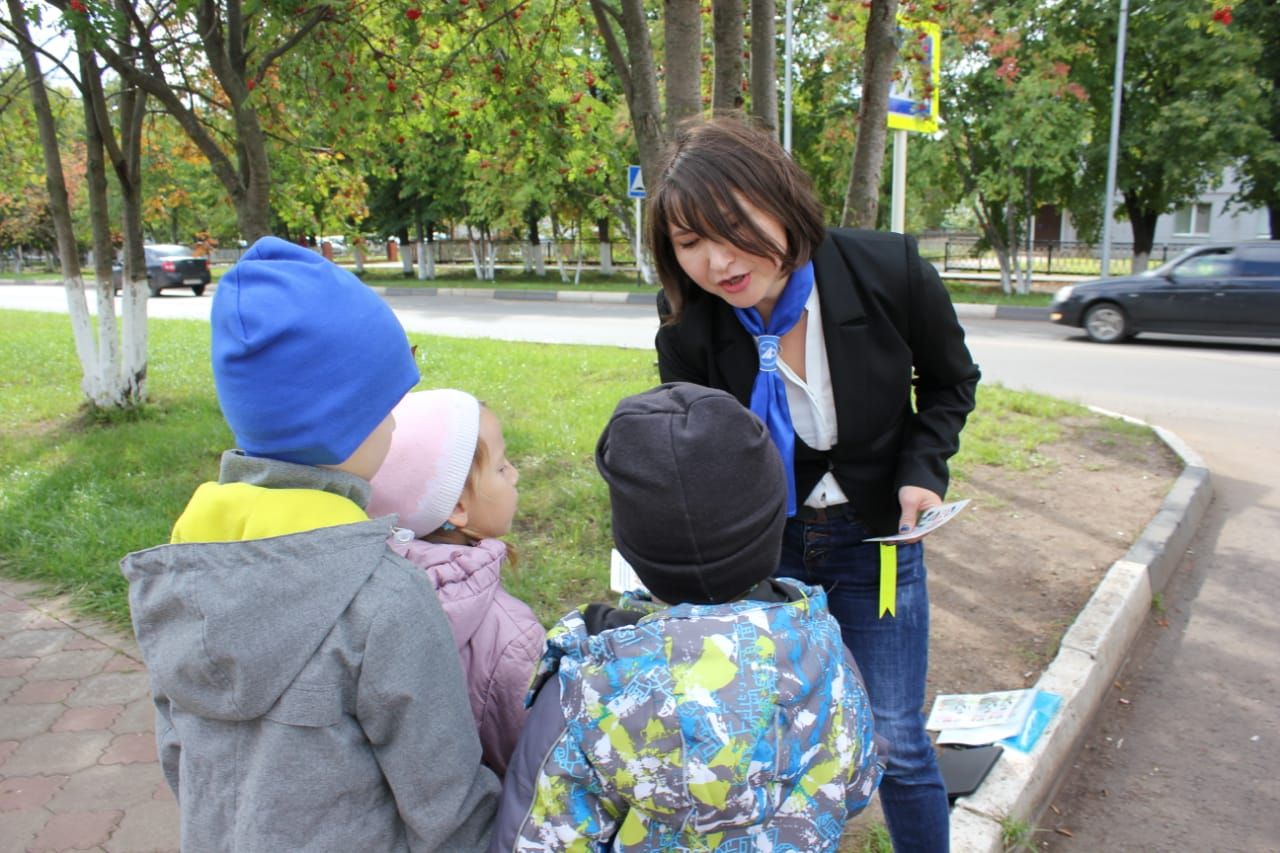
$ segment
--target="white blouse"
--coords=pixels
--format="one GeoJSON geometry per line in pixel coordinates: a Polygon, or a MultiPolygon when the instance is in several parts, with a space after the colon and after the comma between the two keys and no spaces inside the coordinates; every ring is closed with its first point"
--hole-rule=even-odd
{"type": "MultiPolygon", "coordinates": [[[[833,391],[822,325],[818,291],[815,284],[805,305],[808,316],[805,339],[805,373],[808,381],[803,380],[779,357],[778,364],[783,377],[792,422],[797,435],[813,449],[825,452],[838,442],[838,431],[833,391]]],[[[832,473],[828,471],[817,483],[802,504],[812,507],[825,507],[847,502],[847,498],[832,473]]]]}

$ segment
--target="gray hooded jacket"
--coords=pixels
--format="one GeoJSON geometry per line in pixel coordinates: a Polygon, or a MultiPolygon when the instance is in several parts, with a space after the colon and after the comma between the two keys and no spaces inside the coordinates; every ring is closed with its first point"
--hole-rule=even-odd
{"type": "Polygon", "coordinates": [[[497,780],[480,762],[481,751],[450,629],[426,577],[386,547],[392,519],[367,520],[362,510],[370,488],[365,481],[341,472],[248,457],[233,451],[224,455],[219,483],[200,486],[175,530],[175,543],[128,555],[123,561],[135,631],[149,671],[157,710],[157,740],[162,767],[181,807],[183,850],[469,851],[485,849],[496,804],[497,780]]]}

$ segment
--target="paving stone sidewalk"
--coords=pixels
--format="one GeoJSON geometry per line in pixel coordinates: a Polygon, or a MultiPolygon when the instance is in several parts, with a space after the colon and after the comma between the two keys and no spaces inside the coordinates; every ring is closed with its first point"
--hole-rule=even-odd
{"type": "Polygon", "coordinates": [[[72,615],[60,602],[39,599],[36,586],[0,578],[0,852],[89,850],[124,853],[179,850],[178,810],[158,765],[153,732],[154,714],[146,674],[135,642],[99,624],[72,615]]]}

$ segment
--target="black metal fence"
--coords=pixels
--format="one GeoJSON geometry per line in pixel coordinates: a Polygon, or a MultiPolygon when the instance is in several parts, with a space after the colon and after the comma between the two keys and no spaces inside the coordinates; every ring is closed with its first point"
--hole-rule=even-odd
{"type": "MultiPolygon", "coordinates": [[[[447,239],[426,242],[434,263],[448,265],[471,265],[477,256],[501,266],[525,265],[535,262],[534,250],[528,241],[511,239],[487,240],[447,239]]],[[[539,243],[543,263],[549,265],[577,265],[580,254],[584,266],[597,267],[601,261],[601,246],[598,240],[544,240],[539,243]]],[[[361,248],[365,264],[402,262],[406,254],[413,263],[417,258],[417,243],[366,241],[361,248]]],[[[609,241],[611,263],[620,266],[635,266],[634,245],[627,241],[609,241]]],[[[238,260],[246,247],[217,247],[210,252],[210,262],[231,264],[238,260]]],[[[328,249],[334,261],[345,264],[354,262],[355,248],[348,244],[340,250],[328,249]]],[[[317,252],[325,252],[324,247],[315,247],[317,252]]]]}
{"type": "MultiPolygon", "coordinates": [[[[1049,241],[1033,243],[1030,258],[1032,273],[1094,276],[1101,275],[1101,247],[1093,243],[1049,241]]],[[[979,238],[949,237],[942,241],[940,261],[944,272],[998,273],[1001,269],[995,250],[979,248],[979,238]]],[[[1133,255],[1133,243],[1112,243],[1109,275],[1124,275],[1130,272],[1133,255]]],[[[1177,245],[1162,244],[1153,247],[1149,257],[1149,264],[1153,266],[1162,264],[1186,247],[1177,245]]],[[[1025,268],[1028,256],[1025,247],[1019,247],[1018,262],[1020,268],[1025,268]]]]}

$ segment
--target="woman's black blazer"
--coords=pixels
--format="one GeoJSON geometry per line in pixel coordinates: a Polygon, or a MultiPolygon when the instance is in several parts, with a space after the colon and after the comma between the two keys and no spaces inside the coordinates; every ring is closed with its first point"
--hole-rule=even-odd
{"type": "MultiPolygon", "coordinates": [[[[935,269],[919,257],[914,238],[891,232],[831,229],[813,257],[838,424],[838,443],[826,453],[814,452],[797,439],[796,466],[797,491],[802,500],[827,470],[831,470],[864,522],[876,536],[895,532],[900,512],[896,492],[902,485],[917,485],[945,496],[948,480],[947,460],[958,450],[961,429],[974,406],[979,370],[971,357],[953,307],[935,269]]],[[[747,406],[758,369],[756,346],[724,300],[700,291],[687,301],[679,322],[662,326],[655,339],[662,382],[686,381],[726,390],[747,406]]]]}

